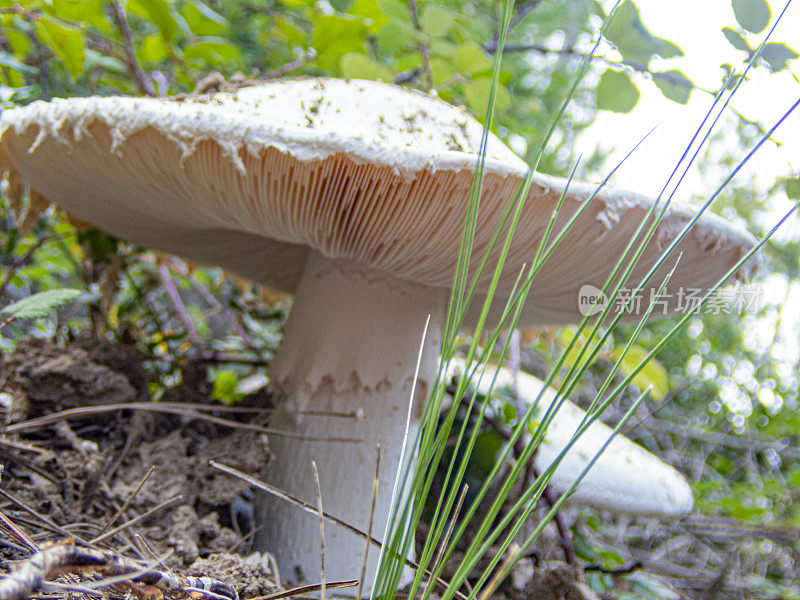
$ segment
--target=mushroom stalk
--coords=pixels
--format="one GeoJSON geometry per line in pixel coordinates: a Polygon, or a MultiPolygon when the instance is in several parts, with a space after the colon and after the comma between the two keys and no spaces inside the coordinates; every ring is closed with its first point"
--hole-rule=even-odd
{"type": "MultiPolygon", "coordinates": [[[[353,261],[327,258],[311,251],[287,324],[281,348],[270,365],[270,376],[281,397],[273,423],[276,428],[309,437],[338,437],[359,440],[355,442],[307,441],[274,436],[269,440],[275,456],[267,475],[268,482],[316,506],[317,494],[311,461],[315,461],[319,472],[322,503],[325,511],[365,532],[368,527],[377,443],[381,445],[381,463],[372,537],[382,539],[389,518],[393,487],[400,462],[409,403],[421,343],[423,354],[412,405],[410,438],[416,434],[423,406],[436,375],[447,292],[398,279],[353,261]],[[358,417],[306,415],[301,411],[356,413],[358,417]],[[432,316],[424,343],[421,338],[428,315],[432,316]]],[[[283,576],[295,579],[297,566],[308,581],[316,581],[320,574],[320,519],[276,498],[261,498],[258,511],[256,547],[274,552],[283,576]]],[[[366,543],[360,537],[331,523],[325,523],[325,559],[327,580],[359,578],[366,543]]],[[[370,547],[365,589],[369,591],[377,565],[379,549],[370,547]]]]}

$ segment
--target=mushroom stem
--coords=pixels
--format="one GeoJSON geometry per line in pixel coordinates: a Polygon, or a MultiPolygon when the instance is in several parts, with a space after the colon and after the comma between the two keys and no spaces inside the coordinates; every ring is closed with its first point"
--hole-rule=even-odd
{"type": "MultiPolygon", "coordinates": [[[[319,472],[323,510],[365,532],[368,527],[377,443],[381,445],[381,467],[372,536],[382,539],[389,516],[393,488],[400,461],[413,380],[421,342],[423,354],[412,406],[410,438],[416,433],[425,399],[435,378],[447,292],[400,280],[352,261],[326,258],[312,251],[285,327],[284,341],[270,366],[270,376],[281,396],[279,410],[273,421],[275,427],[310,437],[340,437],[360,440],[352,443],[306,441],[273,436],[269,441],[275,456],[266,476],[270,483],[316,506],[316,489],[311,462],[316,461],[319,472]],[[357,419],[297,414],[304,409],[359,414],[357,419]],[[429,314],[432,318],[424,343],[421,337],[429,314]]],[[[259,505],[256,547],[274,552],[283,576],[297,580],[297,566],[308,581],[316,581],[320,574],[320,519],[275,498],[261,498],[259,505]]],[[[325,560],[327,581],[359,577],[366,544],[354,534],[327,522],[325,526],[325,560]]],[[[371,547],[364,590],[369,590],[377,565],[379,550],[371,547]]]]}

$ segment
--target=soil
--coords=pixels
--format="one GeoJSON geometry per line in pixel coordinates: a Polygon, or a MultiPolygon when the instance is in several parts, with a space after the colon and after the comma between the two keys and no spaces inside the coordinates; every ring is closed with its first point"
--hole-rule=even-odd
{"type": "MultiPolygon", "coordinates": [[[[265,433],[239,428],[242,423],[265,425],[265,414],[237,413],[210,403],[205,364],[184,364],[181,384],[165,393],[160,402],[152,402],[149,391],[151,380],[143,358],[130,347],[81,338],[63,346],[32,338],[20,341],[14,351],[0,359],[0,386],[5,400],[4,429],[0,435],[0,574],[7,573],[48,543],[63,542],[140,561],[183,576],[208,577],[233,587],[241,598],[249,599],[272,595],[283,589],[270,566],[276,561],[268,554],[249,552],[249,534],[253,529],[252,491],[247,483],[212,468],[208,461],[217,460],[255,477],[261,476],[271,456],[265,433]],[[230,426],[208,421],[208,417],[225,418],[230,426]],[[155,409],[177,407],[178,414],[168,414],[155,409]]],[[[597,598],[583,582],[581,570],[559,564],[534,569],[526,558],[515,568],[514,575],[498,591],[498,597],[510,600],[541,598],[545,600],[597,598]]],[[[110,592],[112,598],[128,598],[131,591],[143,600],[162,600],[168,593],[129,585],[110,592]]],[[[38,592],[5,596],[0,579],[0,598],[63,597],[38,592]]],[[[448,577],[458,565],[458,556],[453,557],[442,575],[448,577]]],[[[270,399],[262,394],[248,404],[263,407],[270,399]]],[[[194,600],[214,600],[214,596],[199,597],[191,591],[194,600]]]]}
{"type": "MultiPolygon", "coordinates": [[[[218,460],[258,478],[271,457],[264,433],[221,426],[202,419],[190,403],[184,416],[146,410],[113,409],[113,405],[149,402],[149,376],[142,358],[130,347],[80,339],[64,347],[28,338],[0,360],[0,384],[11,404],[5,408],[5,431],[0,438],[0,459],[3,465],[0,511],[37,544],[73,538],[77,544],[113,550],[133,558],[148,560],[166,555],[159,567],[189,575],[212,577],[236,587],[240,598],[267,595],[277,590],[268,556],[239,554],[249,549],[246,533],[252,529],[252,496],[247,483],[212,468],[208,461],[218,460]],[[41,417],[89,406],[110,408],[106,413],[67,414],[63,419],[40,421],[41,417]]],[[[188,376],[181,385],[164,395],[163,403],[202,398],[208,403],[207,391],[196,377],[188,376]]],[[[11,536],[0,536],[0,567],[6,569],[31,552],[11,536]]],[[[211,412],[214,416],[236,420],[236,414],[211,412]]]]}

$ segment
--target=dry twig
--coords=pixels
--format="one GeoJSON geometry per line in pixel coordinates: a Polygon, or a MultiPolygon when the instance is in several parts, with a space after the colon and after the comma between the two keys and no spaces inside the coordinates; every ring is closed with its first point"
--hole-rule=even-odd
{"type": "MultiPolygon", "coordinates": [[[[381,458],[381,447],[379,443],[376,446],[376,462],[373,483],[370,509],[367,532],[367,537],[372,537],[372,533],[377,499],[377,495],[379,487],[379,477],[381,458]]],[[[371,545],[368,538],[365,542],[365,546],[360,575],[359,586],[356,597],[361,598],[367,569],[369,549],[371,545]]]]}
{"type": "Polygon", "coordinates": [[[137,562],[110,551],[80,547],[68,542],[45,545],[41,550],[18,564],[15,570],[0,582],[0,600],[25,600],[42,589],[46,581],[65,573],[75,573],[91,571],[115,577],[108,585],[125,582],[135,595],[144,598],[152,598],[154,591],[156,596],[173,595],[187,596],[195,600],[218,600],[222,599],[239,600],[235,589],[220,581],[205,577],[189,577],[144,567],[137,562]]]}
{"type": "MultiPolygon", "coordinates": [[[[298,596],[302,594],[313,593],[321,590],[322,583],[305,585],[293,588],[273,594],[249,599],[250,600],[278,600],[298,596]]],[[[358,584],[358,580],[346,580],[335,582],[329,582],[324,586],[328,589],[338,589],[354,587],[358,584]]]]}
{"type": "MultiPolygon", "coordinates": [[[[294,497],[282,490],[225,464],[212,460],[208,464],[222,471],[248,482],[255,487],[269,493],[298,507],[311,514],[318,515],[318,510],[314,506],[294,497]]],[[[324,512],[323,515],[326,520],[345,529],[380,548],[383,544],[377,539],[344,521],[324,512]]],[[[420,565],[405,557],[405,564],[413,569],[419,569],[420,565]]],[[[460,600],[469,600],[462,592],[456,590],[455,595],[460,600]]],[[[437,577],[437,583],[449,588],[449,582],[437,577]]],[[[432,576],[430,570],[424,571],[428,576],[432,576]]]]}
{"type": "Polygon", "coordinates": [[[307,441],[354,443],[360,443],[364,440],[349,438],[327,437],[310,437],[249,423],[242,423],[204,414],[193,410],[187,409],[185,405],[161,403],[143,402],[139,403],[122,403],[110,405],[81,407],[62,411],[34,419],[13,424],[5,428],[5,433],[16,433],[30,430],[53,424],[63,419],[78,418],[84,417],[89,415],[120,410],[139,410],[174,414],[206,421],[234,429],[246,430],[307,441]]]}
{"type": "Polygon", "coordinates": [[[112,4],[113,14],[122,37],[124,43],[125,61],[124,61],[129,72],[141,92],[149,96],[154,96],[156,95],[152,82],[142,69],[137,59],[133,43],[131,30],[128,24],[125,8],[119,0],[115,0],[112,4]]]}

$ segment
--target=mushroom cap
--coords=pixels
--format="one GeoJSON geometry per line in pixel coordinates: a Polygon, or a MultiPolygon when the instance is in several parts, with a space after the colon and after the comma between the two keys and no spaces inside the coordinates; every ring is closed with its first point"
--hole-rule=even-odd
{"type": "MultiPolygon", "coordinates": [[[[480,154],[482,126],[460,109],[419,92],[378,82],[329,79],[294,79],[262,84],[233,92],[183,99],[96,97],[38,102],[0,114],[0,169],[71,214],[127,241],[217,266],[291,294],[297,289],[309,251],[361,261],[401,278],[438,288],[451,286],[467,201],[480,154]]],[[[579,318],[578,293],[583,284],[600,286],[654,201],[632,194],[606,189],[595,198],[539,272],[520,319],[520,326],[570,323],[579,318]]],[[[656,289],[682,252],[680,262],[668,289],[709,287],[753,245],[753,237],[716,216],[704,214],[644,290],[656,289]]],[[[487,136],[485,170],[473,256],[481,257],[528,167],[493,135],[487,136]]],[[[507,296],[523,264],[530,264],[566,181],[537,174],[528,194],[500,282],[498,297],[507,296]]],[[[670,207],[629,280],[636,284],[692,215],[688,208],[670,207]]],[[[558,232],[595,186],[573,183],[555,225],[558,232]]],[[[672,298],[664,314],[676,312],[678,302],[672,298]]],[[[487,271],[478,290],[485,289],[491,274],[487,271]]]]}
{"type": "MultiPolygon", "coordinates": [[[[626,514],[679,517],[689,513],[693,505],[692,491],[686,479],[672,467],[640,446],[621,435],[616,435],[569,499],[572,504],[597,508],[626,514]]],[[[549,483],[563,495],[611,435],[613,430],[598,419],[581,435],[556,469],[549,483]]],[[[574,434],[586,413],[567,399],[559,409],[547,430],[534,458],[537,469],[542,472],[552,464],[574,434]]],[[[520,371],[516,379],[516,387],[519,400],[526,404],[533,403],[543,388],[545,389],[533,420],[543,416],[548,407],[557,399],[557,392],[535,377],[520,371]]],[[[500,368],[494,388],[514,387],[514,374],[506,368],[500,368]]],[[[496,366],[490,365],[478,386],[485,394],[491,382],[496,366]]],[[[464,361],[454,358],[450,364],[450,374],[464,373],[464,361]]]]}

